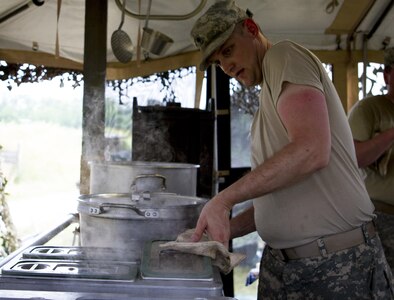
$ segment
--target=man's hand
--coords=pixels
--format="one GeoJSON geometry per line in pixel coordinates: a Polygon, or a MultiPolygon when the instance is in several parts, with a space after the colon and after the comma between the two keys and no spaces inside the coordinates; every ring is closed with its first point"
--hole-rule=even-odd
{"type": "Polygon", "coordinates": [[[199,241],[204,233],[205,232],[208,236],[210,240],[218,241],[228,248],[229,244],[230,234],[230,222],[229,218],[230,214],[230,208],[226,207],[220,200],[218,196],[216,196],[207,203],[202,210],[195,229],[192,239],[195,242],[199,241]]]}

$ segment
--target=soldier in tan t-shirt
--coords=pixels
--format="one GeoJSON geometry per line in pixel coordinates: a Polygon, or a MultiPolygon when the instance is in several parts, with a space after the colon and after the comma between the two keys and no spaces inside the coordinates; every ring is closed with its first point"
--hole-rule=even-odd
{"type": "Polygon", "coordinates": [[[377,215],[376,224],[388,262],[394,273],[394,149],[394,48],[390,48],[385,51],[383,76],[387,87],[387,94],[368,97],[357,103],[351,110],[349,114],[349,122],[352,130],[357,156],[359,166],[364,169],[366,176],[365,181],[367,190],[375,206],[377,215]]]}
{"type": "Polygon", "coordinates": [[[229,240],[256,230],[266,243],[260,266],[258,299],[360,299],[365,297],[390,299],[394,296],[391,271],[386,260],[372,221],[374,217],[374,206],[370,200],[358,168],[351,130],[340,100],[320,61],[307,49],[288,40],[273,45],[262,33],[249,12],[238,7],[233,0],[217,1],[196,22],[191,33],[202,55],[201,70],[205,69],[211,64],[216,64],[227,74],[246,86],[261,85],[260,107],[254,118],[251,131],[252,143],[252,171],[208,201],[201,213],[195,229],[193,240],[198,243],[204,232],[212,239],[228,245],[229,240]],[[229,213],[233,206],[250,199],[254,199],[250,209],[230,220],[229,213]]]}

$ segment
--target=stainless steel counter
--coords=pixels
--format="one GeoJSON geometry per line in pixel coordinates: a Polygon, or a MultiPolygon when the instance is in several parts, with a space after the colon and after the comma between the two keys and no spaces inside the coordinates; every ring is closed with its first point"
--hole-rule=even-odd
{"type": "Polygon", "coordinates": [[[190,271],[185,278],[157,278],[144,278],[141,274],[141,264],[139,260],[134,261],[118,262],[112,258],[107,258],[107,262],[94,260],[94,266],[99,262],[98,273],[91,272],[92,261],[91,257],[85,261],[77,255],[86,252],[84,247],[75,247],[72,254],[72,258],[63,255],[64,246],[44,246],[47,242],[60,233],[71,224],[76,223],[78,226],[78,218],[77,214],[72,214],[50,230],[38,236],[23,247],[0,261],[0,299],[59,299],[66,300],[70,299],[81,300],[155,299],[163,300],[170,299],[214,300],[225,299],[232,299],[223,296],[223,287],[219,271],[209,264],[209,271],[205,277],[190,277],[190,271]],[[42,258],[33,255],[41,252],[48,257],[42,258]],[[113,276],[123,273],[127,276],[113,276]],[[47,247],[54,247],[50,252],[47,247]],[[111,265],[107,264],[111,259],[111,265]]]}
{"type": "MultiPolygon", "coordinates": [[[[45,300],[131,300],[130,295],[126,294],[100,293],[58,292],[29,291],[27,294],[26,291],[21,291],[9,290],[7,291],[0,291],[0,299],[5,300],[30,300],[34,299],[45,300]]],[[[167,300],[230,300],[236,298],[226,297],[189,297],[185,295],[182,295],[167,297],[165,295],[161,295],[161,297],[154,299],[167,300]]],[[[150,300],[153,298],[147,297],[138,297],[139,300],[150,300]]]]}

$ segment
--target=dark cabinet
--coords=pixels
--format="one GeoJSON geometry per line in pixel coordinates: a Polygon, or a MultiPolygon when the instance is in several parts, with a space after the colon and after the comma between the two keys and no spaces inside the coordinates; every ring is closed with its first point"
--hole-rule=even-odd
{"type": "Polygon", "coordinates": [[[175,162],[197,164],[201,166],[198,171],[197,190],[197,195],[201,197],[211,197],[213,188],[214,140],[214,131],[215,117],[214,112],[205,110],[167,106],[139,106],[134,103],[132,129],[132,160],[137,161],[150,161],[175,162]]]}

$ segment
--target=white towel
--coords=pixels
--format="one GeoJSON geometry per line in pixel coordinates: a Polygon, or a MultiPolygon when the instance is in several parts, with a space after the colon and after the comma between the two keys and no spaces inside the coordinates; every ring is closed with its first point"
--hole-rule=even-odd
{"type": "Polygon", "coordinates": [[[224,245],[216,241],[210,241],[206,235],[198,242],[191,242],[191,237],[194,232],[194,229],[190,229],[181,234],[177,237],[176,241],[168,242],[158,246],[164,250],[176,250],[182,252],[211,257],[213,266],[217,266],[222,273],[226,274],[230,273],[233,268],[246,258],[246,255],[239,253],[233,253],[228,251],[224,245]]]}

